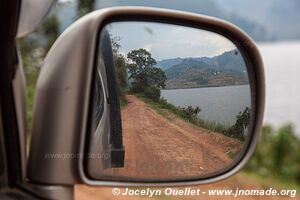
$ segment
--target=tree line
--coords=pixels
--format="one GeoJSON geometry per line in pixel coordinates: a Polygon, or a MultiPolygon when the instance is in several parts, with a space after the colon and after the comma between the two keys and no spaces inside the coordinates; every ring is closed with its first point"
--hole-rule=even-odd
{"type": "Polygon", "coordinates": [[[156,66],[157,62],[152,56],[150,52],[145,49],[141,48],[132,50],[128,52],[126,58],[119,51],[121,47],[119,43],[120,37],[111,35],[113,54],[114,52],[114,60],[117,73],[117,77],[119,88],[119,92],[121,99],[125,100],[125,96],[128,92],[133,93],[139,93],[143,94],[152,100],[157,102],[160,98],[160,90],[165,88],[165,83],[167,79],[164,71],[156,66]]]}

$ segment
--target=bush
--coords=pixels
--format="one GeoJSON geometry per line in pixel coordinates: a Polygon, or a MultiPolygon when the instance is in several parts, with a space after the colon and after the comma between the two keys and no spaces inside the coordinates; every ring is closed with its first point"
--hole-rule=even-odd
{"type": "Polygon", "coordinates": [[[170,103],[164,98],[160,98],[159,102],[155,102],[147,97],[143,94],[134,94],[136,95],[140,98],[147,103],[148,103],[156,110],[160,113],[161,110],[167,110],[171,112],[182,119],[183,119],[193,124],[202,128],[205,128],[212,131],[221,133],[225,135],[225,133],[230,127],[230,125],[225,124],[212,121],[203,120],[197,115],[201,112],[201,108],[197,107],[187,106],[189,107],[177,107],[174,105],[170,103]]]}
{"type": "Polygon", "coordinates": [[[156,102],[159,102],[161,93],[159,88],[155,86],[148,86],[150,87],[146,87],[144,91],[145,96],[150,99],[156,102]]]}
{"type": "Polygon", "coordinates": [[[250,110],[247,106],[246,108],[243,112],[239,112],[239,113],[236,117],[236,123],[231,127],[230,128],[226,133],[228,136],[242,140],[246,139],[245,138],[245,134],[244,134],[248,127],[250,122],[250,110]]]}
{"type": "Polygon", "coordinates": [[[181,117],[190,121],[196,120],[197,119],[197,115],[200,113],[201,109],[198,107],[193,108],[192,106],[187,106],[189,107],[178,107],[178,109],[180,112],[181,117]]]}
{"type": "Polygon", "coordinates": [[[265,126],[262,128],[260,140],[259,141],[255,152],[251,159],[248,163],[245,169],[248,171],[255,173],[262,176],[270,176],[283,180],[291,182],[300,183],[300,139],[296,135],[295,131],[291,125],[286,125],[276,130],[269,126],[265,126]]]}
{"type": "Polygon", "coordinates": [[[131,93],[143,93],[145,90],[145,86],[140,84],[132,84],[129,91],[131,93]]]}

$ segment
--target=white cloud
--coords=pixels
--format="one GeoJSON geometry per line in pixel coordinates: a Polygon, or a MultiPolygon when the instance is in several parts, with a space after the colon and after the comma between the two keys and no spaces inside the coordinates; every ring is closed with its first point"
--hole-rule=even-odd
{"type": "Polygon", "coordinates": [[[116,22],[116,23],[109,25],[108,28],[113,35],[120,36],[122,39],[120,43],[125,54],[133,49],[144,48],[151,52],[154,58],[159,60],[163,59],[179,57],[185,58],[186,57],[201,57],[205,56],[209,57],[222,54],[227,51],[234,49],[235,45],[228,39],[218,34],[203,30],[175,25],[164,24],[145,22],[116,22]]]}

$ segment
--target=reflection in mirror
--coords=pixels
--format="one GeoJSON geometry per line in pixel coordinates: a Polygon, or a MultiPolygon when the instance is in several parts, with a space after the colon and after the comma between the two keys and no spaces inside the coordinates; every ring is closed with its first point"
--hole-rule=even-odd
{"type": "Polygon", "coordinates": [[[162,181],[178,179],[192,179],[204,177],[219,173],[237,162],[240,154],[243,150],[248,134],[251,110],[251,94],[247,68],[241,53],[230,40],[213,32],[175,25],[149,22],[114,22],[106,26],[105,30],[109,32],[113,53],[121,107],[122,135],[125,148],[125,158],[123,167],[115,168],[106,168],[101,171],[101,177],[120,180],[137,180],[162,181]]]}

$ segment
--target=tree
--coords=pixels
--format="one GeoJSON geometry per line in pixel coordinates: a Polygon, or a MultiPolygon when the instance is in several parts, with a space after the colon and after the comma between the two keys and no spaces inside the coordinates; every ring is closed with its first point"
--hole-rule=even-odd
{"type": "Polygon", "coordinates": [[[165,86],[166,77],[165,72],[159,68],[155,67],[151,67],[153,68],[149,68],[147,71],[148,76],[149,80],[149,85],[165,88],[166,84],[165,86]]]}
{"type": "Polygon", "coordinates": [[[158,87],[154,86],[150,86],[146,88],[145,87],[144,94],[145,96],[152,100],[156,102],[159,102],[161,94],[160,89],[158,87]]]}
{"type": "Polygon", "coordinates": [[[45,20],[41,26],[34,32],[29,35],[28,36],[18,40],[18,43],[20,50],[26,78],[27,90],[27,112],[26,116],[27,124],[27,129],[26,131],[28,135],[31,133],[32,117],[32,111],[34,100],[36,83],[39,72],[44,59],[47,53],[57,38],[59,34],[59,30],[60,26],[59,20],[57,16],[51,13],[45,20]]]}
{"type": "Polygon", "coordinates": [[[251,112],[249,107],[245,107],[247,108],[242,112],[238,112],[240,113],[236,116],[236,123],[232,126],[229,129],[226,134],[234,138],[241,139],[239,140],[244,140],[245,138],[245,131],[248,127],[250,122],[250,116],[251,112]]]}
{"type": "Polygon", "coordinates": [[[125,58],[119,51],[121,47],[120,42],[121,38],[118,36],[116,36],[110,35],[113,53],[114,55],[114,62],[116,69],[118,85],[119,86],[118,91],[121,98],[124,98],[126,93],[127,85],[127,80],[128,78],[126,64],[125,58]]]}
{"type": "Polygon", "coordinates": [[[126,64],[130,74],[129,79],[132,79],[132,83],[134,87],[137,91],[135,92],[143,92],[145,88],[151,86],[155,86],[159,88],[165,88],[166,75],[165,74],[160,68],[154,67],[157,63],[155,59],[151,57],[151,53],[144,49],[141,48],[137,50],[133,50],[127,54],[127,57],[130,63],[126,64]]]}
{"type": "MultiPolygon", "coordinates": [[[[294,142],[298,139],[295,137],[293,128],[291,125],[287,125],[282,127],[277,131],[276,137],[275,135],[272,146],[273,152],[268,155],[272,157],[273,163],[273,173],[279,175],[283,173],[287,167],[291,167],[292,162],[294,162],[290,160],[293,151],[297,148],[298,144],[294,142]],[[286,164],[290,163],[288,166],[286,164]]],[[[291,172],[291,169],[286,170],[291,172]]]]}
{"type": "Polygon", "coordinates": [[[127,78],[128,78],[126,66],[125,62],[125,58],[124,56],[120,54],[116,54],[114,57],[114,59],[117,75],[117,79],[119,87],[119,92],[120,96],[124,96],[126,94],[127,84],[127,78]]]}
{"type": "Polygon", "coordinates": [[[261,136],[257,145],[255,153],[246,167],[246,170],[250,171],[262,176],[271,176],[276,179],[280,179],[286,181],[300,183],[300,168],[299,164],[300,160],[300,138],[297,137],[292,125],[291,124],[287,124],[276,130],[269,126],[264,126],[261,131],[261,136]]]}
{"type": "Polygon", "coordinates": [[[115,36],[111,34],[110,33],[111,42],[113,53],[118,54],[119,54],[119,50],[121,49],[120,40],[121,42],[121,37],[119,36],[115,36]]]}
{"type": "Polygon", "coordinates": [[[42,27],[38,30],[42,37],[44,37],[46,40],[46,42],[44,46],[45,52],[48,52],[49,50],[52,46],[55,41],[58,37],[60,32],[59,27],[60,29],[60,25],[58,17],[55,15],[51,15],[53,16],[48,17],[43,24],[42,27]]]}
{"type": "Polygon", "coordinates": [[[78,18],[94,10],[95,2],[95,0],[79,0],[78,5],[78,14],[77,12],[78,18]]]}

